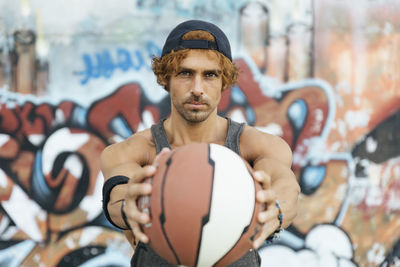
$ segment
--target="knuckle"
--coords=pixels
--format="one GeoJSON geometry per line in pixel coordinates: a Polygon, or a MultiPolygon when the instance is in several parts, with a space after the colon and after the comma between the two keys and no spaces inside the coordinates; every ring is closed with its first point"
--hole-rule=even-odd
{"type": "Polygon", "coordinates": [[[127,193],[128,198],[133,196],[134,194],[134,189],[133,185],[129,185],[127,189],[126,195],[127,193]]]}
{"type": "Polygon", "coordinates": [[[144,172],[142,168],[141,170],[139,170],[135,173],[134,178],[134,183],[137,183],[142,180],[143,176],[144,176],[144,172]]]}
{"type": "MultiPolygon", "coordinates": [[[[133,184],[129,186],[127,192],[128,196],[134,198],[136,197],[137,193],[137,185],[135,184],[133,184]]],[[[131,203],[128,204],[132,205],[131,203]]]]}

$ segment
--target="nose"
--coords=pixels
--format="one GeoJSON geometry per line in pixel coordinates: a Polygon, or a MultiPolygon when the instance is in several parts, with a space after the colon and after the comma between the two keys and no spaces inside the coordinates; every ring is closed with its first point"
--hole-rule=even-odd
{"type": "Polygon", "coordinates": [[[203,84],[202,79],[200,75],[195,75],[194,77],[191,91],[192,95],[196,96],[200,96],[203,95],[204,92],[203,88],[203,84]]]}

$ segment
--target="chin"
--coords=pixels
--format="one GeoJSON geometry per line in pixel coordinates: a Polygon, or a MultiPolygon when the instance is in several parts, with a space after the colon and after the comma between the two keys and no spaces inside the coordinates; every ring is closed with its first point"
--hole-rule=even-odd
{"type": "Polygon", "coordinates": [[[185,120],[191,123],[197,123],[205,121],[208,117],[209,117],[210,113],[202,112],[192,112],[184,114],[184,116],[185,120]]]}

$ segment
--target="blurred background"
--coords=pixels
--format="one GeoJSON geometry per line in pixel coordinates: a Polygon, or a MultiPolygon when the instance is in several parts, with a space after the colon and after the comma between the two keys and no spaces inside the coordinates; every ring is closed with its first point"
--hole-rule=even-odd
{"type": "Polygon", "coordinates": [[[300,207],[297,218],[276,243],[259,248],[265,266],[400,266],[400,15],[400,2],[396,0],[291,0],[287,1],[271,0],[196,0],[116,0],[112,1],[78,0],[0,0],[0,266],[128,266],[133,251],[121,232],[114,228],[105,220],[101,207],[103,178],[99,166],[99,154],[108,145],[123,140],[133,133],[149,127],[170,112],[168,95],[157,84],[150,67],[152,55],[159,55],[166,36],[177,23],[193,18],[211,21],[221,27],[230,39],[234,60],[241,70],[238,84],[225,91],[219,107],[219,113],[284,138],[293,151],[293,169],[301,186],[300,207]]]}

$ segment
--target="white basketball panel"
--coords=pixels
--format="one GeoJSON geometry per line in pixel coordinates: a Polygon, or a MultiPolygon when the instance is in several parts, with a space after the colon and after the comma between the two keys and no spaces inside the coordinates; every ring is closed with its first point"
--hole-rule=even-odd
{"type": "Polygon", "coordinates": [[[228,252],[229,252],[239,239],[244,230],[250,223],[253,216],[255,203],[255,188],[254,181],[242,159],[234,152],[223,146],[214,144],[210,144],[210,157],[215,163],[213,188],[209,222],[203,228],[202,236],[199,254],[198,266],[212,266],[228,252]]]}

